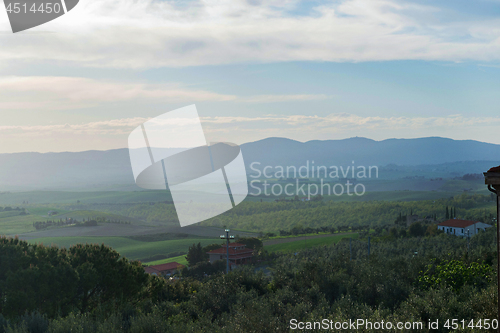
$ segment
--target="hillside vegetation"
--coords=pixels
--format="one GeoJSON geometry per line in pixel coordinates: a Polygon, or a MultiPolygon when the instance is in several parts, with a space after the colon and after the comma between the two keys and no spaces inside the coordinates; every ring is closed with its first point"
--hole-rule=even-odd
{"type": "MultiPolygon", "coordinates": [[[[77,328],[89,333],[148,332],[289,332],[296,322],[313,323],[326,318],[330,331],[340,331],[334,325],[354,318],[372,322],[411,325],[393,332],[450,332],[450,318],[460,318],[469,332],[484,331],[497,332],[496,258],[495,231],[491,229],[471,238],[468,252],[466,240],[447,234],[425,237],[382,237],[375,242],[368,257],[365,240],[353,242],[353,257],[350,261],[348,242],[340,242],[333,246],[321,246],[290,254],[261,254],[259,258],[266,261],[265,270],[247,266],[226,274],[216,273],[206,277],[210,264],[182,271],[182,279],[167,280],[147,275],[138,263],[119,258],[118,253],[104,246],[90,245],[77,245],[66,250],[33,245],[14,239],[0,239],[0,300],[0,328],[12,332],[66,333],[77,328]],[[428,322],[439,320],[438,329],[429,329],[428,322]],[[420,328],[411,323],[423,323],[420,328]]],[[[357,327],[358,332],[381,332],[363,324],[357,327]]]]}
{"type": "Polygon", "coordinates": [[[282,229],[287,230],[295,226],[301,226],[315,228],[325,226],[381,226],[393,224],[397,216],[401,213],[405,215],[412,213],[423,217],[435,215],[439,221],[445,218],[445,212],[447,206],[456,208],[456,218],[471,219],[486,222],[490,222],[495,213],[495,204],[490,195],[469,195],[465,193],[454,197],[446,199],[415,201],[380,201],[358,202],[334,202],[328,201],[312,202],[293,201],[281,202],[245,202],[239,205],[234,209],[215,218],[202,222],[202,225],[211,226],[221,226],[225,225],[230,227],[253,231],[278,231],[282,229]]]}

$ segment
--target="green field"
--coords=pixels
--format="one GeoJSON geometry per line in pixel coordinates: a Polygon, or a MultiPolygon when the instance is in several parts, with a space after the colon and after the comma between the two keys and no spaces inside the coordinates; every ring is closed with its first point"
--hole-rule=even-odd
{"type": "Polygon", "coordinates": [[[304,240],[304,237],[299,237],[302,239],[292,242],[270,245],[264,247],[267,251],[272,252],[293,252],[316,246],[331,245],[339,242],[344,238],[350,238],[357,239],[359,235],[357,233],[350,235],[336,235],[328,237],[312,238],[304,240]]]}
{"type": "Polygon", "coordinates": [[[166,191],[105,191],[83,192],[57,191],[32,191],[28,192],[0,192],[0,206],[13,205],[22,205],[22,201],[27,201],[31,204],[75,203],[78,201],[83,204],[90,203],[122,203],[155,202],[171,200],[170,194],[166,191]]]}
{"type": "Polygon", "coordinates": [[[172,262],[176,262],[183,265],[187,266],[188,264],[188,262],[185,255],[180,255],[182,256],[170,257],[172,258],[163,259],[145,263],[145,264],[149,266],[153,265],[157,265],[172,262]]]}
{"type": "Polygon", "coordinates": [[[113,221],[132,222],[137,222],[137,219],[131,218],[116,214],[96,211],[88,210],[79,210],[73,211],[63,213],[56,215],[50,217],[56,220],[60,219],[71,218],[79,221],[90,218],[93,219],[104,219],[113,221]]]}
{"type": "Polygon", "coordinates": [[[68,211],[48,206],[28,205],[21,205],[32,215],[37,215],[45,217],[47,217],[49,211],[55,211],[59,213],[60,215],[68,211]]]}
{"type": "Polygon", "coordinates": [[[187,252],[189,247],[194,243],[200,242],[202,247],[220,241],[216,239],[205,238],[203,239],[197,238],[192,238],[176,240],[170,240],[154,242],[143,242],[124,237],[45,237],[28,240],[31,243],[42,243],[47,246],[54,245],[67,248],[78,243],[104,244],[113,248],[123,256],[133,260],[138,260],[150,257],[156,255],[165,255],[174,252],[187,252]]]}
{"type": "Polygon", "coordinates": [[[4,211],[0,212],[0,235],[15,235],[29,233],[37,230],[33,227],[33,222],[44,222],[50,220],[55,221],[64,220],[67,218],[72,218],[82,222],[83,219],[94,218],[115,221],[127,222],[137,224],[144,224],[136,219],[129,217],[122,216],[117,214],[95,211],[84,210],[80,211],[66,211],[58,209],[35,206],[33,207],[27,206],[27,210],[31,213],[27,215],[19,215],[21,211],[4,211]],[[48,217],[47,214],[51,209],[60,213],[60,214],[48,217]]]}
{"type": "Polygon", "coordinates": [[[46,221],[50,219],[46,217],[44,218],[40,216],[34,215],[25,215],[21,216],[16,216],[0,218],[0,235],[16,235],[31,232],[36,230],[33,226],[33,222],[42,221],[46,221]]]}
{"type": "Polygon", "coordinates": [[[15,216],[19,216],[21,212],[16,210],[11,210],[13,211],[4,211],[0,212],[0,219],[5,218],[13,217],[15,216]]]}

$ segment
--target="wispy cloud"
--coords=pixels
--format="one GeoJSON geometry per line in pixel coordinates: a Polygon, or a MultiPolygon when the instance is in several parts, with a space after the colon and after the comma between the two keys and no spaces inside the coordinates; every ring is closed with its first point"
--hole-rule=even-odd
{"type": "Polygon", "coordinates": [[[48,109],[55,110],[80,108],[92,106],[108,102],[121,102],[133,100],[167,100],[171,102],[217,101],[235,100],[237,96],[220,94],[201,90],[191,90],[172,85],[149,84],[117,82],[75,77],[26,77],[13,76],[0,78],[0,109],[48,109]]]}
{"type": "MultiPolygon", "coordinates": [[[[270,127],[279,127],[283,129],[294,128],[299,124],[308,127],[314,132],[323,130],[334,131],[341,129],[378,129],[382,130],[398,128],[415,130],[421,128],[435,127],[446,128],[456,128],[470,126],[482,126],[486,125],[495,127],[500,125],[500,117],[464,117],[460,115],[453,115],[445,117],[365,117],[344,113],[325,116],[308,115],[271,115],[260,117],[201,117],[202,124],[212,131],[228,128],[234,129],[243,129],[247,126],[252,126],[257,123],[263,131],[270,127]]],[[[72,132],[76,131],[93,133],[112,134],[128,132],[151,118],[141,117],[135,117],[91,122],[78,124],[58,124],[27,126],[0,126],[0,131],[33,132],[72,132]]],[[[304,127],[296,129],[300,132],[304,127]]]]}
{"type": "Polygon", "coordinates": [[[235,95],[221,94],[204,90],[193,90],[185,88],[178,84],[160,84],[130,83],[75,77],[30,77],[10,76],[8,77],[0,77],[0,109],[5,110],[59,110],[74,109],[97,106],[106,103],[128,102],[134,100],[145,102],[164,102],[174,103],[183,102],[190,103],[200,101],[222,102],[231,101],[246,103],[271,103],[293,101],[304,101],[319,100],[329,98],[325,95],[263,95],[240,97],[235,95]]]}
{"type": "MultiPolygon", "coordinates": [[[[15,34],[0,34],[0,62],[52,60],[69,62],[82,66],[128,68],[152,68],[166,66],[190,66],[250,62],[311,61],[373,61],[413,59],[455,61],[474,60],[489,62],[500,60],[500,18],[469,19],[463,18],[444,22],[435,17],[443,17],[450,8],[431,6],[392,0],[351,0],[324,2],[316,7],[307,15],[290,15],[290,11],[300,7],[301,1],[284,1],[208,0],[192,1],[180,7],[175,2],[148,0],[85,0],[65,16],[25,33],[15,34]],[[29,33],[32,31],[49,31],[57,33],[29,33]]],[[[9,25],[5,12],[0,10],[0,30],[9,31],[9,25]]]]}
{"type": "Polygon", "coordinates": [[[204,118],[202,122],[211,141],[229,141],[240,143],[258,140],[273,136],[290,138],[301,141],[336,139],[341,139],[356,136],[366,137],[378,140],[393,138],[411,138],[435,136],[440,136],[463,140],[469,139],[500,144],[500,140],[496,134],[500,125],[500,117],[465,117],[461,115],[456,115],[437,117],[394,117],[362,116],[345,113],[339,113],[326,116],[310,115],[293,115],[289,116],[277,115],[269,115],[265,117],[216,117],[204,118]]]}
{"type": "Polygon", "coordinates": [[[247,124],[252,124],[259,121],[263,128],[270,126],[294,127],[298,124],[313,127],[313,131],[322,129],[335,130],[336,128],[359,129],[390,129],[395,127],[402,128],[409,128],[414,129],[432,127],[449,127],[454,128],[464,126],[470,126],[485,125],[496,126],[500,125],[500,117],[464,117],[461,115],[452,115],[444,117],[388,117],[372,116],[364,117],[352,114],[343,113],[329,115],[324,117],[315,115],[293,115],[289,116],[271,115],[263,117],[206,117],[202,120],[208,124],[230,124],[243,127],[247,124]]]}
{"type": "Polygon", "coordinates": [[[332,96],[321,94],[299,94],[295,95],[261,95],[253,96],[246,98],[240,98],[239,100],[243,102],[254,103],[273,103],[280,102],[299,101],[303,101],[322,100],[332,98],[332,96]]]}
{"type": "MultiPolygon", "coordinates": [[[[302,141],[317,139],[339,139],[355,136],[362,136],[380,140],[395,137],[405,138],[431,136],[440,136],[458,139],[473,139],[488,142],[500,143],[494,141],[494,135],[500,126],[500,117],[464,117],[460,115],[441,117],[366,117],[351,114],[341,113],[323,117],[315,115],[308,116],[302,115],[270,115],[263,117],[203,117],[201,121],[209,142],[219,141],[241,143],[258,140],[273,136],[293,138],[302,141]],[[462,133],[467,133],[467,137],[462,137],[462,133]]],[[[75,124],[54,124],[39,126],[0,126],[0,140],[11,144],[2,146],[2,152],[25,151],[73,151],[95,149],[101,150],[126,147],[128,136],[132,130],[150,118],[135,117],[75,124]]]]}

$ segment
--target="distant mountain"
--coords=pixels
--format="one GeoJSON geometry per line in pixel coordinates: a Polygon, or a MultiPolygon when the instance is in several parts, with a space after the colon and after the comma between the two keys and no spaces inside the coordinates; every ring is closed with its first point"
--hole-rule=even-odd
{"type": "Polygon", "coordinates": [[[449,163],[464,161],[500,161],[500,145],[492,144],[470,140],[455,140],[437,137],[410,139],[391,139],[379,141],[358,137],[341,140],[309,141],[304,143],[282,138],[270,138],[242,145],[245,161],[257,161],[271,165],[302,165],[307,161],[315,161],[315,165],[351,165],[352,161],[357,165],[376,165],[381,166],[389,164],[404,165],[427,165],[449,163]]]}
{"type": "MultiPolygon", "coordinates": [[[[500,145],[468,140],[461,141],[437,137],[410,139],[392,139],[377,141],[365,138],[356,137],[351,139],[301,142],[282,138],[270,138],[241,145],[247,171],[251,172],[250,165],[255,162],[261,163],[253,167],[261,170],[266,166],[301,166],[314,161],[314,166],[348,166],[353,165],[376,166],[399,165],[413,174],[417,169],[408,166],[426,165],[426,170],[440,170],[444,172],[450,172],[450,176],[457,172],[471,173],[484,171],[491,166],[500,164],[500,145]],[[439,168],[431,165],[444,165],[439,168]]],[[[54,153],[24,153],[0,154],[0,191],[44,189],[68,189],[91,190],[99,189],[118,190],[140,190],[134,182],[127,148],[114,150],[54,153]]]]}

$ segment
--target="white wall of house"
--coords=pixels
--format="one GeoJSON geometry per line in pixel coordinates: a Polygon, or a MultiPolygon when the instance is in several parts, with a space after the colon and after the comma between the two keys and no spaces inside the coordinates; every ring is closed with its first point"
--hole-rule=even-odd
{"type": "Polygon", "coordinates": [[[212,263],[218,260],[225,259],[226,257],[225,253],[224,255],[220,254],[209,254],[209,262],[212,263]]]}
{"type": "Polygon", "coordinates": [[[476,234],[480,232],[480,231],[484,231],[488,228],[493,226],[480,222],[476,222],[476,223],[467,227],[463,228],[452,227],[446,226],[438,226],[438,229],[443,231],[448,234],[453,234],[457,236],[465,236],[469,235],[471,236],[476,234]]]}

